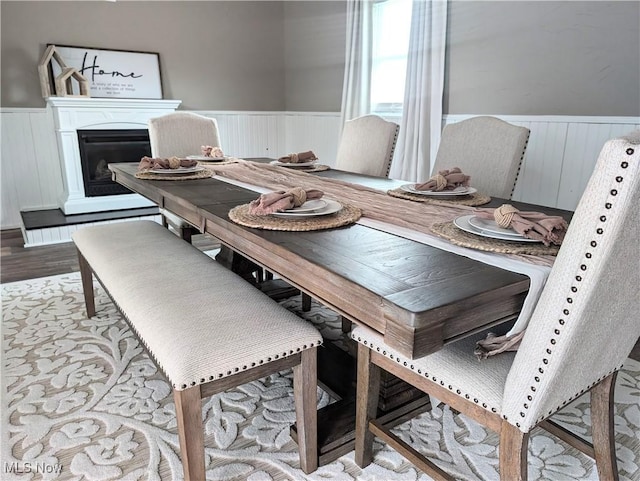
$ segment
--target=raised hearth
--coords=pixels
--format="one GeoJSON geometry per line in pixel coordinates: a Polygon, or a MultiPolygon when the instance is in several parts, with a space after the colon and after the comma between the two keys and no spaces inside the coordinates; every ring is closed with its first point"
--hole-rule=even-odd
{"type": "Polygon", "coordinates": [[[59,199],[58,205],[65,215],[119,210],[153,206],[151,202],[136,193],[101,196],[87,196],[85,191],[78,139],[78,130],[118,130],[147,129],[148,119],[174,112],[180,104],[180,100],[112,99],[57,97],[48,97],[46,107],[52,111],[55,127],[62,172],[64,192],[59,199]]]}

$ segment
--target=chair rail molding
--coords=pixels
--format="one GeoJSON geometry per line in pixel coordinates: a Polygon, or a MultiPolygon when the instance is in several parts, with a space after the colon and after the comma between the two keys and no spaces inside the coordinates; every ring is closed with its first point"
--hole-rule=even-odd
{"type": "MultiPolygon", "coordinates": [[[[529,143],[514,195],[515,200],[573,210],[576,206],[601,150],[607,140],[640,128],[640,117],[521,116],[493,115],[511,123],[528,127],[531,131],[529,143]]],[[[0,227],[4,229],[21,227],[20,211],[58,208],[58,198],[64,193],[63,176],[52,108],[44,109],[1,108],[0,121],[2,143],[1,212],[0,227]]],[[[334,112],[193,111],[217,119],[223,149],[226,154],[241,157],[278,157],[294,152],[313,150],[323,164],[334,166],[340,132],[340,113],[334,112]]],[[[115,99],[66,99],[55,99],[62,102],[61,108],[80,102],[95,104],[93,108],[98,109],[101,103],[115,99]]],[[[140,100],[118,99],[122,109],[143,108],[140,100]]],[[[476,115],[444,115],[443,125],[465,119],[476,115]]],[[[120,120],[101,118],[97,123],[121,127],[120,120]]],[[[137,127],[147,122],[140,119],[136,121],[137,127]]]]}

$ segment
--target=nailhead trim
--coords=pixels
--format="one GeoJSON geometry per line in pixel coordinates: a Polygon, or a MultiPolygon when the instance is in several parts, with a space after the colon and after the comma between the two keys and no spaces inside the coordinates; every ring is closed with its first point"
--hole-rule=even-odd
{"type": "MultiPolygon", "coordinates": [[[[563,406],[583,394],[586,390],[582,390],[580,393],[567,400],[562,403],[563,406]]],[[[606,377],[622,367],[620,366],[588,387],[590,389],[606,377]]],[[[539,418],[535,424],[537,424],[556,411],[549,411],[546,416],[539,418]]],[[[586,272],[589,267],[584,263],[579,266],[580,271],[586,272]]],[[[596,227],[596,234],[603,235],[605,230],[601,227],[596,227]]],[[[600,215],[598,220],[602,223],[607,221],[607,215],[600,215]]],[[[615,178],[616,183],[622,183],[624,178],[618,174],[615,178]]],[[[613,206],[611,202],[606,202],[604,206],[607,210],[611,210],[613,206]]],[[[610,195],[615,197],[618,193],[618,189],[610,189],[610,195]]],[[[595,249],[598,244],[596,240],[590,240],[590,246],[595,249]]],[[[594,255],[590,252],[585,252],[585,258],[590,260],[594,255]]],[[[625,170],[629,165],[627,161],[623,161],[620,165],[625,170]]],[[[565,319],[561,318],[557,321],[562,327],[566,324],[565,319]]],[[[626,150],[627,155],[635,154],[633,147],[626,150]]],[[[582,275],[575,275],[576,282],[582,282],[582,275]]],[[[569,304],[573,303],[573,297],[567,297],[565,301],[569,304]]],[[[564,308],[562,312],[566,317],[570,314],[569,310],[564,308]]],[[[549,359],[546,357],[541,360],[544,365],[548,365],[549,359]]],[[[579,289],[575,286],[570,287],[571,292],[576,293],[579,289]]],[[[560,335],[560,329],[556,328],[553,331],[556,336],[560,335]]],[[[536,383],[540,382],[540,376],[533,376],[536,383]]],[[[533,399],[533,395],[527,395],[527,399],[530,403],[533,399]]],[[[550,342],[554,346],[556,343],[556,339],[551,337],[550,342]]],[[[550,356],[553,349],[547,348],[546,353],[550,356]]],[[[524,403],[523,406],[526,411],[529,407],[529,403],[524,403]]],[[[536,386],[529,386],[532,392],[536,391],[536,386]]],[[[542,374],[545,370],[539,366],[538,371],[542,374]]],[[[521,417],[525,417],[524,413],[520,412],[521,417]]],[[[556,410],[562,409],[560,405],[556,410]]],[[[521,427],[517,422],[516,427],[521,427]]]]}

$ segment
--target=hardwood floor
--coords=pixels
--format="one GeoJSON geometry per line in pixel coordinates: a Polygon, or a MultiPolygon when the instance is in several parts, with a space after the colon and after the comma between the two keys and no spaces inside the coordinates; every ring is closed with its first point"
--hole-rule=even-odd
{"type": "MultiPolygon", "coordinates": [[[[74,272],[79,270],[76,251],[72,242],[58,244],[47,246],[24,248],[22,234],[19,229],[0,231],[1,256],[0,261],[0,282],[4,283],[74,272]]],[[[201,250],[207,250],[219,247],[216,239],[205,234],[194,236],[193,244],[201,250]]],[[[636,344],[630,356],[640,362],[640,339],[636,344]]]]}

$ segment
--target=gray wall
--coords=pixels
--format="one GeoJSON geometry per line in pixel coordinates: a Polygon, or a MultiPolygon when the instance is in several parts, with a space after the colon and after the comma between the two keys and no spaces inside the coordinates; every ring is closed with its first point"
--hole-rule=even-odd
{"type": "Polygon", "coordinates": [[[285,110],[283,85],[285,80],[283,26],[283,3],[257,1],[203,2],[132,2],[128,1],[106,2],[12,2],[2,1],[0,5],[2,18],[1,45],[2,72],[1,76],[2,106],[30,107],[43,105],[37,73],[37,65],[47,43],[105,48],[159,52],[164,98],[183,100],[181,108],[209,110],[285,110]]]}
{"type": "Polygon", "coordinates": [[[584,2],[569,1],[549,2],[545,1],[475,2],[454,0],[450,3],[448,67],[444,110],[449,113],[490,114],[616,116],[640,116],[640,1],[584,2]]]}
{"type": "MultiPolygon", "coordinates": [[[[4,107],[43,107],[36,65],[47,43],[160,52],[165,98],[181,99],[185,110],[265,110],[336,111],[340,109],[345,36],[345,1],[225,2],[208,1],[190,2],[14,2],[1,1],[1,102],[4,107]]],[[[636,1],[482,1],[450,0],[449,32],[444,113],[459,114],[640,116],[640,3],[636,1]]]]}
{"type": "Polygon", "coordinates": [[[345,57],[346,19],[346,3],[339,1],[299,2],[289,1],[285,3],[285,66],[286,70],[285,93],[285,103],[288,111],[340,111],[345,57]]]}

